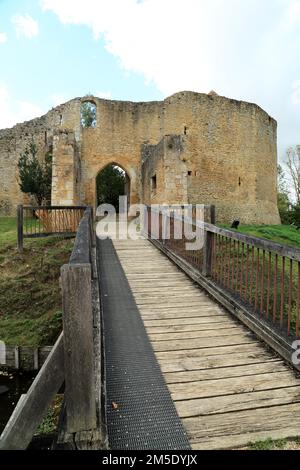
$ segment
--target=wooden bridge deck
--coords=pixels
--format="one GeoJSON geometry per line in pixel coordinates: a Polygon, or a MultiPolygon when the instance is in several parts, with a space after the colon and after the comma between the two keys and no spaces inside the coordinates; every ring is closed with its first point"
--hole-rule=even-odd
{"type": "Polygon", "coordinates": [[[300,436],[300,380],[290,368],[244,327],[212,300],[183,273],[148,241],[142,239],[137,241],[125,240],[115,240],[114,245],[130,285],[151,342],[179,415],[188,434],[193,449],[214,449],[237,448],[259,440],[300,436]]]}

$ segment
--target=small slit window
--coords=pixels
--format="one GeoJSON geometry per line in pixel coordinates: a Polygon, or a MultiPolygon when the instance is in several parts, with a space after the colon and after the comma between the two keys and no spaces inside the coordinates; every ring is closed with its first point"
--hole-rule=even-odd
{"type": "Polygon", "coordinates": [[[155,194],[157,189],[157,179],[156,175],[155,175],[151,177],[151,192],[155,194]]]}
{"type": "Polygon", "coordinates": [[[95,103],[89,101],[82,103],[81,110],[81,126],[84,128],[95,128],[97,124],[97,108],[95,104],[95,103]]]}

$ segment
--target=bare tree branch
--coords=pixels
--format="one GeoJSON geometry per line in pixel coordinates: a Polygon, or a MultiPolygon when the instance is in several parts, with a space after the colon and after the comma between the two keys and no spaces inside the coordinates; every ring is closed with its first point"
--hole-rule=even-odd
{"type": "Polygon", "coordinates": [[[288,171],[289,175],[291,178],[292,183],[293,187],[296,197],[296,204],[300,206],[300,145],[295,146],[297,147],[290,147],[287,151],[287,160],[286,164],[288,171]]]}

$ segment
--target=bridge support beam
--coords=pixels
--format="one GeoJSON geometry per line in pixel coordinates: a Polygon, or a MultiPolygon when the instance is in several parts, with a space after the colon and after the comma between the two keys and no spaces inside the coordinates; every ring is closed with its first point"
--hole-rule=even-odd
{"type": "MultiPolygon", "coordinates": [[[[212,260],[213,244],[213,240],[214,234],[205,230],[204,236],[203,259],[203,265],[202,272],[203,276],[207,277],[211,277],[212,260]]],[[[203,216],[202,221],[206,223],[212,224],[214,225],[216,221],[215,212],[215,205],[205,205],[203,209],[203,216]]]]}

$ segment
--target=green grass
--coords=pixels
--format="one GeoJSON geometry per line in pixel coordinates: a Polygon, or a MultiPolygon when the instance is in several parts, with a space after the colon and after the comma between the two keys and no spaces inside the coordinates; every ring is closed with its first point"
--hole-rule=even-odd
{"type": "Polygon", "coordinates": [[[53,237],[36,239],[24,240],[24,252],[21,256],[16,249],[16,219],[9,217],[0,217],[0,339],[8,344],[30,346],[41,346],[53,344],[62,328],[61,295],[59,284],[60,267],[68,261],[71,252],[73,241],[53,237]]]}
{"type": "Polygon", "coordinates": [[[39,435],[46,435],[54,433],[57,431],[57,427],[61,408],[63,399],[63,395],[56,395],[55,399],[52,402],[49,408],[48,409],[47,413],[42,422],[39,426],[35,434],[36,436],[39,435]]]}
{"type": "MultiPolygon", "coordinates": [[[[300,248],[300,230],[298,230],[293,226],[281,225],[275,226],[271,226],[241,225],[238,230],[233,230],[241,233],[248,234],[248,235],[261,238],[264,238],[274,242],[286,245],[293,247],[300,248]]],[[[230,225],[221,225],[222,227],[230,229],[230,225]]]]}
{"type": "Polygon", "coordinates": [[[12,217],[0,217],[0,250],[14,243],[16,243],[17,239],[17,228],[16,219],[12,217]]]}
{"type": "Polygon", "coordinates": [[[289,444],[292,444],[293,447],[297,449],[298,445],[300,450],[300,437],[296,437],[298,438],[290,439],[284,439],[276,440],[268,439],[264,441],[254,442],[256,443],[250,443],[248,447],[251,450],[283,450],[289,447],[289,444]]]}

